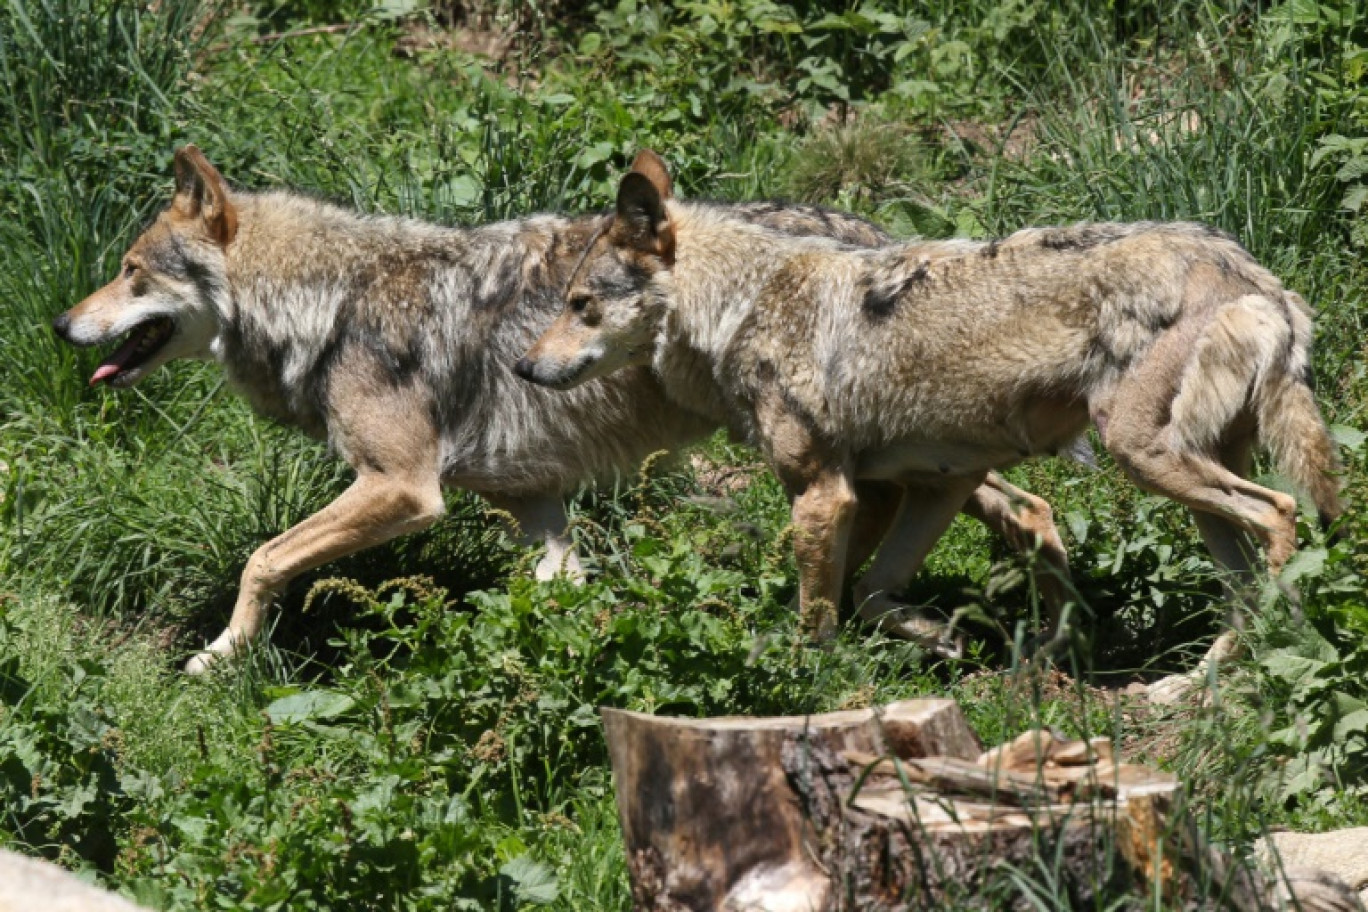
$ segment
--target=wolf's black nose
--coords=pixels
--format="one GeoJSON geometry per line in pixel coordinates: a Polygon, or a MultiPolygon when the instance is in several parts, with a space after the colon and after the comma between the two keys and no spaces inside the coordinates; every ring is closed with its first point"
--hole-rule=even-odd
{"type": "Polygon", "coordinates": [[[59,337],[65,341],[69,341],[70,317],[64,312],[53,319],[51,324],[54,331],[59,337]]]}
{"type": "Polygon", "coordinates": [[[526,357],[521,357],[515,364],[513,368],[514,372],[520,377],[531,382],[534,378],[535,368],[535,363],[526,357]]]}

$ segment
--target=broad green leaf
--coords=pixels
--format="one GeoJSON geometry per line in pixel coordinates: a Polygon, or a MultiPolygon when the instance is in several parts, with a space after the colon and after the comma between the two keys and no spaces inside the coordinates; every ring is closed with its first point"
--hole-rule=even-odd
{"type": "Polygon", "coordinates": [[[457,175],[446,183],[446,191],[449,195],[452,203],[457,206],[469,206],[474,204],[480,199],[481,188],[478,182],[472,177],[468,175],[457,175]]]}
{"type": "MultiPolygon", "coordinates": [[[[1359,185],[1350,189],[1345,195],[1341,202],[1341,209],[1357,213],[1368,201],[1368,185],[1359,185]]],[[[1363,435],[1359,431],[1360,435],[1359,445],[1361,444],[1363,435]]],[[[1351,447],[1357,449],[1358,444],[1351,447]]]]}
{"type": "Polygon", "coordinates": [[[268,706],[265,711],[272,721],[278,724],[288,724],[311,720],[327,719],[341,715],[354,707],[355,701],[352,697],[332,691],[322,690],[314,690],[295,694],[278,699],[268,706]]]}
{"type": "Polygon", "coordinates": [[[613,154],[614,148],[609,142],[598,142],[582,150],[575,160],[575,165],[580,168],[587,169],[607,160],[613,154]]]}
{"type": "Polygon", "coordinates": [[[1333,736],[1336,741],[1342,741],[1355,734],[1368,732],[1368,709],[1358,709],[1337,720],[1334,727],[1333,736]]]}
{"type": "Polygon", "coordinates": [[[1323,572],[1328,553],[1324,548],[1313,548],[1299,551],[1288,561],[1279,577],[1279,582],[1290,585],[1305,577],[1316,577],[1323,572]]]}
{"type": "Polygon", "coordinates": [[[557,879],[553,870],[548,866],[532,859],[526,855],[522,855],[505,864],[499,872],[513,882],[519,901],[543,905],[554,902],[559,892],[557,879]]]}
{"type": "Polygon", "coordinates": [[[1296,758],[1287,765],[1285,772],[1288,776],[1283,789],[1281,797],[1284,801],[1314,791],[1323,784],[1324,778],[1321,771],[1320,752],[1316,751],[1296,758]]]}
{"type": "MultiPolygon", "coordinates": [[[[1331,425],[1329,429],[1331,437],[1340,445],[1352,450],[1358,450],[1368,438],[1368,434],[1356,428],[1342,424],[1331,425]]],[[[1367,194],[1368,188],[1362,188],[1367,194]]]]}
{"type": "Polygon", "coordinates": [[[1260,664],[1269,674],[1292,685],[1298,685],[1324,667],[1327,663],[1313,659],[1286,653],[1275,653],[1264,658],[1260,664]]]}

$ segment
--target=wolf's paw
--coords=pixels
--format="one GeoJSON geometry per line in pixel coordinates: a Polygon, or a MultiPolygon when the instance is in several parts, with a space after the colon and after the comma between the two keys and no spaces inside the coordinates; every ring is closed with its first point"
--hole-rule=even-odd
{"type": "Polygon", "coordinates": [[[964,636],[946,621],[925,616],[915,609],[881,597],[875,597],[867,601],[860,611],[861,617],[889,635],[917,643],[941,658],[958,659],[964,655],[964,636]]]}
{"type": "Polygon", "coordinates": [[[554,555],[549,552],[543,556],[534,569],[534,578],[540,582],[548,582],[561,576],[578,587],[586,583],[586,575],[580,562],[577,552],[572,550],[560,555],[554,555]]]}
{"type": "Polygon", "coordinates": [[[203,651],[197,654],[188,660],[184,668],[185,673],[192,676],[202,676],[212,668],[232,659],[239,651],[239,644],[241,640],[225,630],[220,636],[203,651]]]}
{"type": "Polygon", "coordinates": [[[223,661],[223,656],[213,652],[204,651],[190,658],[184,666],[184,672],[191,676],[201,676],[207,673],[211,667],[223,661]]]}
{"type": "Polygon", "coordinates": [[[1150,684],[1146,689],[1146,697],[1151,704],[1169,706],[1189,702],[1200,688],[1205,679],[1205,674],[1188,673],[1184,674],[1167,676],[1150,684]]]}
{"type": "Polygon", "coordinates": [[[1242,656],[1246,648],[1244,642],[1234,630],[1227,630],[1216,639],[1204,657],[1193,670],[1185,674],[1168,676],[1152,683],[1147,689],[1148,701],[1157,705],[1172,705],[1184,702],[1195,702],[1205,695],[1205,689],[1214,672],[1219,672],[1224,664],[1242,656]]]}

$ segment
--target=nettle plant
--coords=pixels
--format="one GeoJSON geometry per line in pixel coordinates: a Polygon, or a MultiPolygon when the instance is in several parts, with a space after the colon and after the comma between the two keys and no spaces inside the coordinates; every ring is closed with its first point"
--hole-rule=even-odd
{"type": "MultiPolygon", "coordinates": [[[[1335,179],[1344,185],[1344,193],[1339,207],[1350,216],[1349,233],[1351,243],[1357,248],[1368,248],[1368,196],[1368,136],[1348,137],[1338,134],[1332,134],[1322,138],[1309,163],[1314,168],[1322,164],[1335,167],[1335,179]]],[[[1368,50],[1364,50],[1365,66],[1368,66],[1368,50]]]]}
{"type": "Polygon", "coordinates": [[[795,106],[811,117],[820,117],[830,105],[847,105],[888,89],[901,62],[913,52],[930,27],[927,21],[899,10],[900,5],[870,2],[836,13],[819,4],[788,4],[757,0],[724,3],[713,0],[680,4],[669,11],[628,0],[597,13],[595,30],[580,37],[579,50],[583,55],[607,54],[616,59],[620,70],[672,75],[670,88],[687,106],[680,112],[662,111],[663,117],[686,116],[703,117],[705,110],[720,108],[739,112],[756,100],[786,107],[795,106]]]}
{"type": "Polygon", "coordinates": [[[1270,734],[1270,744],[1285,762],[1271,773],[1269,783],[1281,801],[1311,809],[1329,808],[1350,798],[1368,798],[1368,684],[1368,610],[1364,609],[1365,589],[1352,544],[1343,543],[1301,551],[1285,570],[1279,583],[1299,589],[1303,618],[1280,629],[1271,627],[1261,634],[1273,648],[1262,650],[1257,661],[1260,682],[1281,726],[1270,734]]]}
{"type": "Polygon", "coordinates": [[[27,637],[0,600],[0,804],[5,812],[0,822],[0,842],[13,841],[33,847],[48,857],[106,867],[112,863],[130,802],[121,785],[119,770],[119,735],[99,690],[108,670],[104,664],[88,658],[51,668],[42,682],[25,674],[15,643],[27,637]]]}

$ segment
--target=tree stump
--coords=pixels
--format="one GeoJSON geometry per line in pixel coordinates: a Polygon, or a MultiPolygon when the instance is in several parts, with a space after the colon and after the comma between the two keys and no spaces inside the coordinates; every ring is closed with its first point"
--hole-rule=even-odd
{"type": "MultiPolygon", "coordinates": [[[[1272,908],[1293,889],[1291,879],[1280,885],[1204,846],[1175,809],[1179,785],[1169,774],[1115,761],[1109,741],[1069,742],[1036,730],[985,753],[953,700],[929,699],[898,702],[882,708],[786,718],[673,719],[603,708],[635,905],[642,912],[818,912],[825,910],[1088,907],[1098,899],[1134,894],[1137,908],[1159,891],[1169,907],[1218,905],[1246,912],[1272,908]]],[[[1343,896],[1317,881],[1316,908],[1352,910],[1343,896]]]]}

